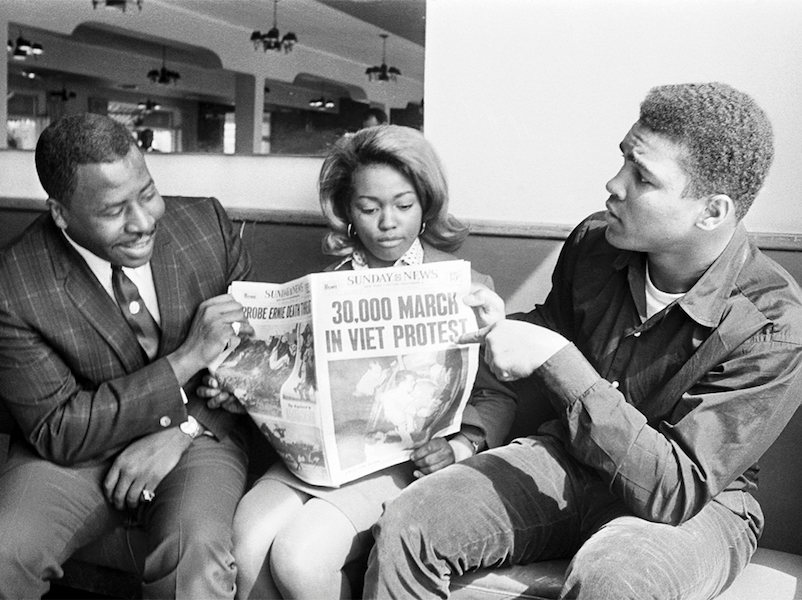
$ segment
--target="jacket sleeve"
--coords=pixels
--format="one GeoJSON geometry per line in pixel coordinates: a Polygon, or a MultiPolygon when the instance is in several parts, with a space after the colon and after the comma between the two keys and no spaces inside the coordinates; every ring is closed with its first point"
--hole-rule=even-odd
{"type": "Polygon", "coordinates": [[[517,405],[516,396],[512,390],[496,379],[492,374],[483,359],[480,358],[478,371],[471,395],[463,413],[461,432],[473,442],[478,443],[481,449],[496,447],[505,443],[514,419],[517,405]]]}
{"type": "MultiPolygon", "coordinates": [[[[237,230],[218,201],[213,198],[212,203],[217,216],[217,220],[224,245],[226,260],[226,288],[234,281],[250,279],[251,269],[251,262],[250,257],[237,230]]],[[[198,396],[195,391],[204,372],[200,373],[184,386],[188,397],[187,412],[192,415],[208,430],[218,439],[223,439],[233,428],[242,426],[247,416],[233,414],[223,409],[211,409],[206,406],[206,401],[198,396]]]]}
{"type": "MultiPolygon", "coordinates": [[[[49,342],[11,311],[6,302],[0,302],[0,395],[25,439],[41,457],[56,463],[66,465],[109,456],[137,438],[185,420],[186,414],[172,369],[166,359],[160,359],[131,374],[107,380],[95,386],[76,378],[70,367],[49,342]]],[[[91,354],[94,350],[87,346],[85,351],[91,354]]]]}
{"type": "MultiPolygon", "coordinates": [[[[476,378],[471,395],[463,413],[461,432],[473,442],[478,443],[481,448],[491,448],[504,444],[515,417],[516,407],[516,396],[511,389],[496,379],[482,358],[484,350],[480,350],[480,359],[476,378]]],[[[472,282],[484,285],[493,291],[494,285],[492,277],[472,270],[472,282]]]]}
{"type": "Polygon", "coordinates": [[[551,392],[549,396],[564,426],[564,435],[571,453],[579,461],[597,471],[635,515],[651,521],[678,525],[693,516],[755,463],[779,435],[799,405],[802,369],[799,344],[754,337],[746,342],[685,394],[683,400],[695,407],[675,423],[662,422],[652,427],[640,411],[628,403],[615,386],[601,377],[573,345],[566,346],[535,371],[551,392]]]}

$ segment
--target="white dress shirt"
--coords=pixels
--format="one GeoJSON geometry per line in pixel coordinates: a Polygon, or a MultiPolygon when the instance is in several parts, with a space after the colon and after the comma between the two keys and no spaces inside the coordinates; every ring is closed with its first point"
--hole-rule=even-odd
{"type": "MultiPolygon", "coordinates": [[[[157,324],[161,325],[160,314],[151,267],[149,262],[144,265],[134,268],[122,267],[123,272],[134,282],[145,305],[157,324]]],[[[76,243],[62,230],[66,239],[76,250],[81,256],[97,279],[112,299],[116,301],[112,285],[112,274],[111,263],[99,257],[76,243]]]]}

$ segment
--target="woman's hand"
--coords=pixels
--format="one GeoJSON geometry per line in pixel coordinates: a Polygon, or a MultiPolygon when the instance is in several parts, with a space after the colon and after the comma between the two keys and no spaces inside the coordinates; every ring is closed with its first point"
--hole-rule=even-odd
{"type": "Polygon", "coordinates": [[[413,473],[416,478],[432,473],[454,463],[459,462],[474,455],[475,451],[474,446],[464,434],[458,433],[449,440],[441,437],[434,438],[416,448],[412,453],[410,458],[417,468],[413,473]]]}
{"type": "Polygon", "coordinates": [[[413,475],[418,478],[424,475],[430,474],[456,462],[454,451],[452,447],[447,440],[441,437],[436,437],[419,446],[413,450],[410,459],[416,467],[413,475]]]}
{"type": "Polygon", "coordinates": [[[207,407],[211,409],[222,408],[227,411],[236,414],[243,414],[246,412],[244,408],[234,395],[221,388],[218,380],[210,374],[203,376],[201,383],[196,389],[196,393],[199,397],[207,399],[207,407]]]}

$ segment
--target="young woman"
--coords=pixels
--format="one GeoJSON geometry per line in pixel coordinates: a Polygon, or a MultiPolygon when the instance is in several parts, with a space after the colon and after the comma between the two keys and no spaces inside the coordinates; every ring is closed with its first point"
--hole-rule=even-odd
{"type": "MultiPolygon", "coordinates": [[[[509,428],[515,406],[499,397],[472,398],[464,411],[462,429],[449,439],[433,438],[413,451],[410,462],[391,467],[335,489],[311,486],[295,478],[282,464],[274,464],[243,498],[235,515],[234,552],[238,569],[238,598],[351,598],[351,584],[343,572],[344,566],[365,557],[372,544],[370,529],[380,515],[384,505],[416,478],[473,455],[478,449],[501,444],[509,428]]],[[[408,265],[456,259],[449,252],[458,248],[467,235],[467,228],[448,213],[446,180],[440,163],[431,146],[416,129],[385,125],[362,130],[339,141],[324,161],[319,180],[321,207],[331,229],[323,243],[324,252],[340,257],[329,269],[360,269],[408,265]]],[[[473,272],[474,281],[492,288],[492,279],[473,272]]]]}

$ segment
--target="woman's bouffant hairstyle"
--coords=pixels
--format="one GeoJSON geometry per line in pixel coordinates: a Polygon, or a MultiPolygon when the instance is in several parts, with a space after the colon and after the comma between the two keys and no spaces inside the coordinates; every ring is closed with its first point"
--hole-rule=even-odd
{"type": "Polygon", "coordinates": [[[138,148],[132,135],[124,125],[106,116],[89,113],[82,113],[61,118],[48,126],[41,134],[36,146],[35,155],[35,165],[41,183],[48,196],[68,206],[77,185],[76,174],[78,165],[115,162],[126,156],[132,148],[138,148]]]}
{"type": "Polygon", "coordinates": [[[641,104],[639,122],[654,132],[664,135],[685,148],[686,153],[681,162],[690,179],[690,184],[685,191],[686,195],[701,196],[712,194],[726,194],[733,200],[738,221],[746,214],[762,185],[770,167],[774,153],[772,128],[767,116],[751,97],[723,83],[708,83],[669,85],[653,88],[641,104]]]}
{"type": "Polygon", "coordinates": [[[322,211],[328,223],[330,231],[323,240],[322,247],[324,253],[337,256],[349,255],[354,249],[356,240],[348,236],[349,217],[348,210],[352,195],[354,174],[358,168],[370,165],[386,165],[398,171],[412,183],[422,207],[422,221],[426,227],[420,237],[432,246],[447,252],[457,250],[468,234],[468,228],[448,212],[448,189],[443,167],[432,146],[417,129],[393,125],[382,125],[361,130],[354,134],[341,137],[325,158],[319,177],[319,194],[322,211]]]}

